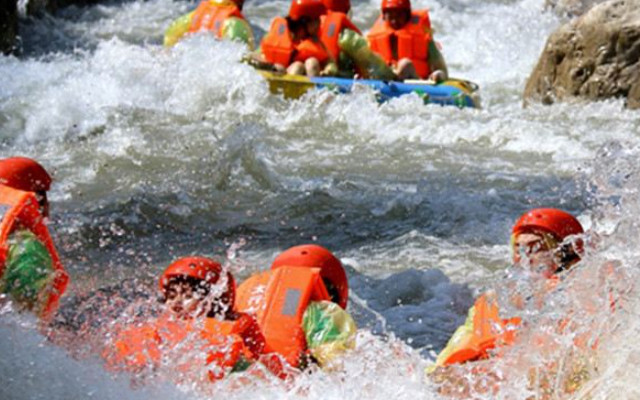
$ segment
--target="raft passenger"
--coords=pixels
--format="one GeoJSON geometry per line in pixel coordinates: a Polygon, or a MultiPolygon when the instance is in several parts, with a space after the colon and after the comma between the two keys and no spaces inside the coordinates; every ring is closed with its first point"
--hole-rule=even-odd
{"type": "Polygon", "coordinates": [[[306,75],[311,77],[321,75],[336,75],[337,67],[331,54],[320,39],[320,17],[327,12],[321,0],[292,0],[287,18],[277,17],[271,22],[270,29],[261,42],[261,55],[252,61],[257,64],[264,63],[270,64],[275,70],[294,75],[306,75]]]}
{"type": "Polygon", "coordinates": [[[203,0],[195,10],[177,19],[167,28],[164,38],[164,45],[168,47],[175,45],[178,41],[186,35],[201,32],[212,32],[216,38],[240,41],[246,44],[250,50],[254,50],[255,44],[253,30],[242,13],[244,0],[203,0]]]}
{"type": "MultiPolygon", "coordinates": [[[[158,367],[164,361],[172,363],[177,372],[176,381],[185,380],[184,374],[195,368],[198,373],[205,366],[209,380],[222,379],[227,373],[246,369],[261,354],[264,344],[264,339],[254,318],[246,314],[234,311],[235,283],[232,274],[224,271],[219,263],[205,257],[185,257],[174,262],[165,270],[159,281],[160,301],[164,303],[164,310],[160,316],[147,322],[126,328],[119,332],[112,346],[104,350],[103,355],[111,369],[137,372],[158,367]]],[[[191,376],[186,379],[198,379],[191,376]]]]}
{"type": "Polygon", "coordinates": [[[333,58],[337,62],[338,70],[336,75],[351,78],[390,80],[396,79],[394,73],[379,55],[371,51],[365,38],[355,24],[351,22],[348,15],[351,8],[350,0],[323,0],[328,13],[321,17],[321,39],[333,58]]]}
{"type": "Polygon", "coordinates": [[[353,77],[357,75],[360,77],[369,77],[365,68],[358,68],[358,62],[351,57],[349,52],[345,51],[341,48],[347,46],[363,36],[360,30],[351,20],[348,15],[351,8],[350,0],[322,0],[327,12],[321,17],[320,38],[334,60],[336,60],[338,68],[338,75],[353,77]]]}
{"type": "Polygon", "coordinates": [[[340,261],[329,250],[317,245],[303,245],[290,248],[276,257],[269,270],[250,277],[239,286],[236,305],[238,310],[256,315],[257,319],[265,338],[266,343],[262,360],[271,371],[282,378],[289,376],[295,369],[302,369],[311,362],[316,362],[322,367],[331,366],[340,354],[353,347],[356,328],[354,321],[345,310],[348,298],[348,284],[345,271],[340,261]]]}
{"type": "Polygon", "coordinates": [[[391,66],[398,80],[413,79],[429,79],[438,82],[448,79],[448,71],[443,57],[434,40],[428,10],[412,10],[410,0],[382,0],[381,7],[381,14],[376,21],[367,36],[371,50],[381,56],[387,64],[391,66]]]}
{"type": "Polygon", "coordinates": [[[9,295],[20,307],[32,311],[44,321],[48,321],[57,309],[59,299],[66,289],[69,278],[61,263],[46,224],[46,219],[49,214],[49,205],[47,195],[52,179],[43,166],[31,159],[22,157],[14,157],[0,160],[0,211],[2,220],[0,224],[0,292],[9,295]]]}
{"type": "MultiPolygon", "coordinates": [[[[570,214],[559,209],[547,208],[539,208],[530,211],[521,216],[512,229],[511,242],[513,261],[516,266],[524,266],[548,280],[548,289],[552,289],[559,281],[559,273],[567,270],[579,261],[582,244],[582,239],[567,243],[563,242],[570,236],[584,234],[583,228],[577,219],[570,214]]],[[[442,352],[437,357],[435,366],[440,367],[488,358],[489,351],[500,345],[508,345],[513,343],[516,331],[520,323],[520,318],[500,319],[496,296],[486,295],[480,296],[469,311],[467,319],[464,324],[457,329],[442,352]]],[[[516,303],[520,303],[519,299],[512,299],[516,303]]]]}

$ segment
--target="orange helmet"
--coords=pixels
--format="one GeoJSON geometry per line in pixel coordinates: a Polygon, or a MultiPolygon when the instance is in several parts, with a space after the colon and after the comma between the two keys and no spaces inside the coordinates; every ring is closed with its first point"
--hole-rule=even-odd
{"type": "Polygon", "coordinates": [[[512,229],[512,234],[515,235],[532,231],[539,230],[552,234],[558,241],[563,241],[567,236],[584,233],[583,227],[575,217],[568,213],[558,209],[552,208],[537,208],[529,211],[520,217],[512,229]]]}
{"type": "Polygon", "coordinates": [[[381,6],[381,10],[392,9],[398,9],[411,10],[411,4],[410,0],[382,0],[381,6]]]}
{"type": "MultiPolygon", "coordinates": [[[[204,281],[210,285],[214,285],[218,282],[223,271],[222,266],[217,262],[204,257],[184,257],[173,262],[163,273],[159,282],[159,289],[164,293],[171,279],[175,277],[189,277],[204,281]]],[[[221,298],[224,303],[228,305],[229,309],[233,306],[235,298],[235,282],[230,272],[227,272],[227,286],[221,298]]]]}
{"type": "Polygon", "coordinates": [[[293,0],[290,5],[289,16],[292,20],[298,20],[304,17],[311,18],[318,18],[322,15],[326,13],[326,9],[324,5],[321,0],[293,0]]]}
{"type": "Polygon", "coordinates": [[[321,270],[320,274],[325,284],[329,284],[327,289],[336,297],[331,299],[342,308],[346,308],[348,297],[348,282],[346,273],[339,259],[334,256],[331,252],[322,246],[310,244],[311,245],[301,245],[290,248],[276,257],[271,266],[272,270],[285,266],[316,268],[321,270]]]}
{"type": "Polygon", "coordinates": [[[349,11],[351,7],[350,0],[323,0],[323,3],[326,9],[331,11],[340,12],[347,14],[349,11]]]}
{"type": "Polygon", "coordinates": [[[43,166],[30,158],[20,157],[13,157],[0,160],[0,183],[19,190],[34,192],[44,192],[49,191],[52,179],[43,166]]]}

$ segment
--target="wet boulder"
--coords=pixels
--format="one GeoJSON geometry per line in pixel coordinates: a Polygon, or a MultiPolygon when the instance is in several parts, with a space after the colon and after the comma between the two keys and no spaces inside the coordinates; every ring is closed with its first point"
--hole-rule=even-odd
{"type": "Polygon", "coordinates": [[[13,52],[15,48],[15,43],[17,34],[18,24],[17,4],[15,0],[0,0],[0,52],[6,54],[13,52]]]}
{"type": "Polygon", "coordinates": [[[526,85],[524,95],[525,102],[537,101],[547,104],[574,98],[590,100],[602,100],[612,98],[626,98],[628,108],[640,108],[640,0],[611,0],[595,6],[582,16],[561,27],[550,36],[538,62],[526,85]]]}

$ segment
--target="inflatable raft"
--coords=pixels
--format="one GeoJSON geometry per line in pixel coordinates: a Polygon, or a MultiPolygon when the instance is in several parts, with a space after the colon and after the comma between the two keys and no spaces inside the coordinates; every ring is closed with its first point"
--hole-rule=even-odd
{"type": "Polygon", "coordinates": [[[269,82],[270,91],[277,94],[281,93],[286,98],[298,98],[310,90],[318,88],[326,88],[342,93],[349,93],[355,85],[372,87],[377,93],[378,102],[384,102],[390,99],[413,93],[421,97],[426,104],[454,105],[461,108],[465,107],[480,108],[478,85],[465,80],[451,79],[437,84],[432,81],[408,80],[403,82],[372,80],[359,80],[331,77],[311,77],[292,75],[279,75],[269,71],[259,70],[260,74],[269,82]]]}

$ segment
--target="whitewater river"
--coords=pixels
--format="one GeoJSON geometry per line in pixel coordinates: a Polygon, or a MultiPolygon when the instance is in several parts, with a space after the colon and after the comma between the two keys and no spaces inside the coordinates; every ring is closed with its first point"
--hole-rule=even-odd
{"type": "MultiPolygon", "coordinates": [[[[270,94],[263,79],[239,61],[244,49],[238,44],[217,42],[204,34],[184,41],[170,51],[161,46],[163,31],[173,19],[195,7],[195,2],[154,0],[107,3],[22,22],[22,56],[0,58],[0,156],[25,155],[37,159],[54,174],[51,227],[65,266],[73,278],[69,299],[130,278],[151,291],[158,273],[174,258],[192,253],[213,256],[226,263],[239,280],[268,266],[278,252],[295,244],[314,242],[327,246],[348,265],[353,292],[350,308],[361,326],[357,350],[345,359],[342,371],[305,375],[292,384],[258,382],[243,388],[234,379],[214,387],[176,386],[157,379],[141,383],[105,372],[95,354],[75,354],[42,339],[30,319],[3,309],[0,329],[0,399],[190,399],[194,398],[437,399],[436,387],[422,371],[463,318],[476,293],[489,287],[530,289],[531,284],[504,274],[510,256],[507,244],[512,223],[527,209],[539,206],[559,207],[577,215],[585,227],[598,234],[579,270],[546,303],[528,311],[534,330],[550,330],[563,315],[576,314],[580,332],[597,332],[599,340],[588,390],[572,398],[639,399],[640,353],[636,280],[639,254],[640,114],[624,110],[622,101],[522,107],[521,93],[547,38],[565,20],[544,8],[544,0],[414,1],[415,8],[428,7],[451,74],[480,84],[483,108],[478,110],[422,105],[418,96],[407,96],[378,106],[372,92],[362,88],[347,96],[318,91],[292,102],[270,94]],[[613,314],[603,304],[609,275],[603,271],[610,260],[621,276],[613,285],[624,283],[623,306],[613,314]]],[[[545,350],[526,338],[492,366],[503,379],[495,394],[477,394],[477,398],[541,398],[542,391],[526,384],[528,373],[553,357],[561,359],[575,347],[574,335],[558,335],[545,350]]],[[[244,12],[260,36],[268,27],[270,18],[289,9],[286,1],[247,1],[244,12]]],[[[370,27],[377,15],[379,2],[355,1],[352,19],[362,28],[370,27]]]]}

